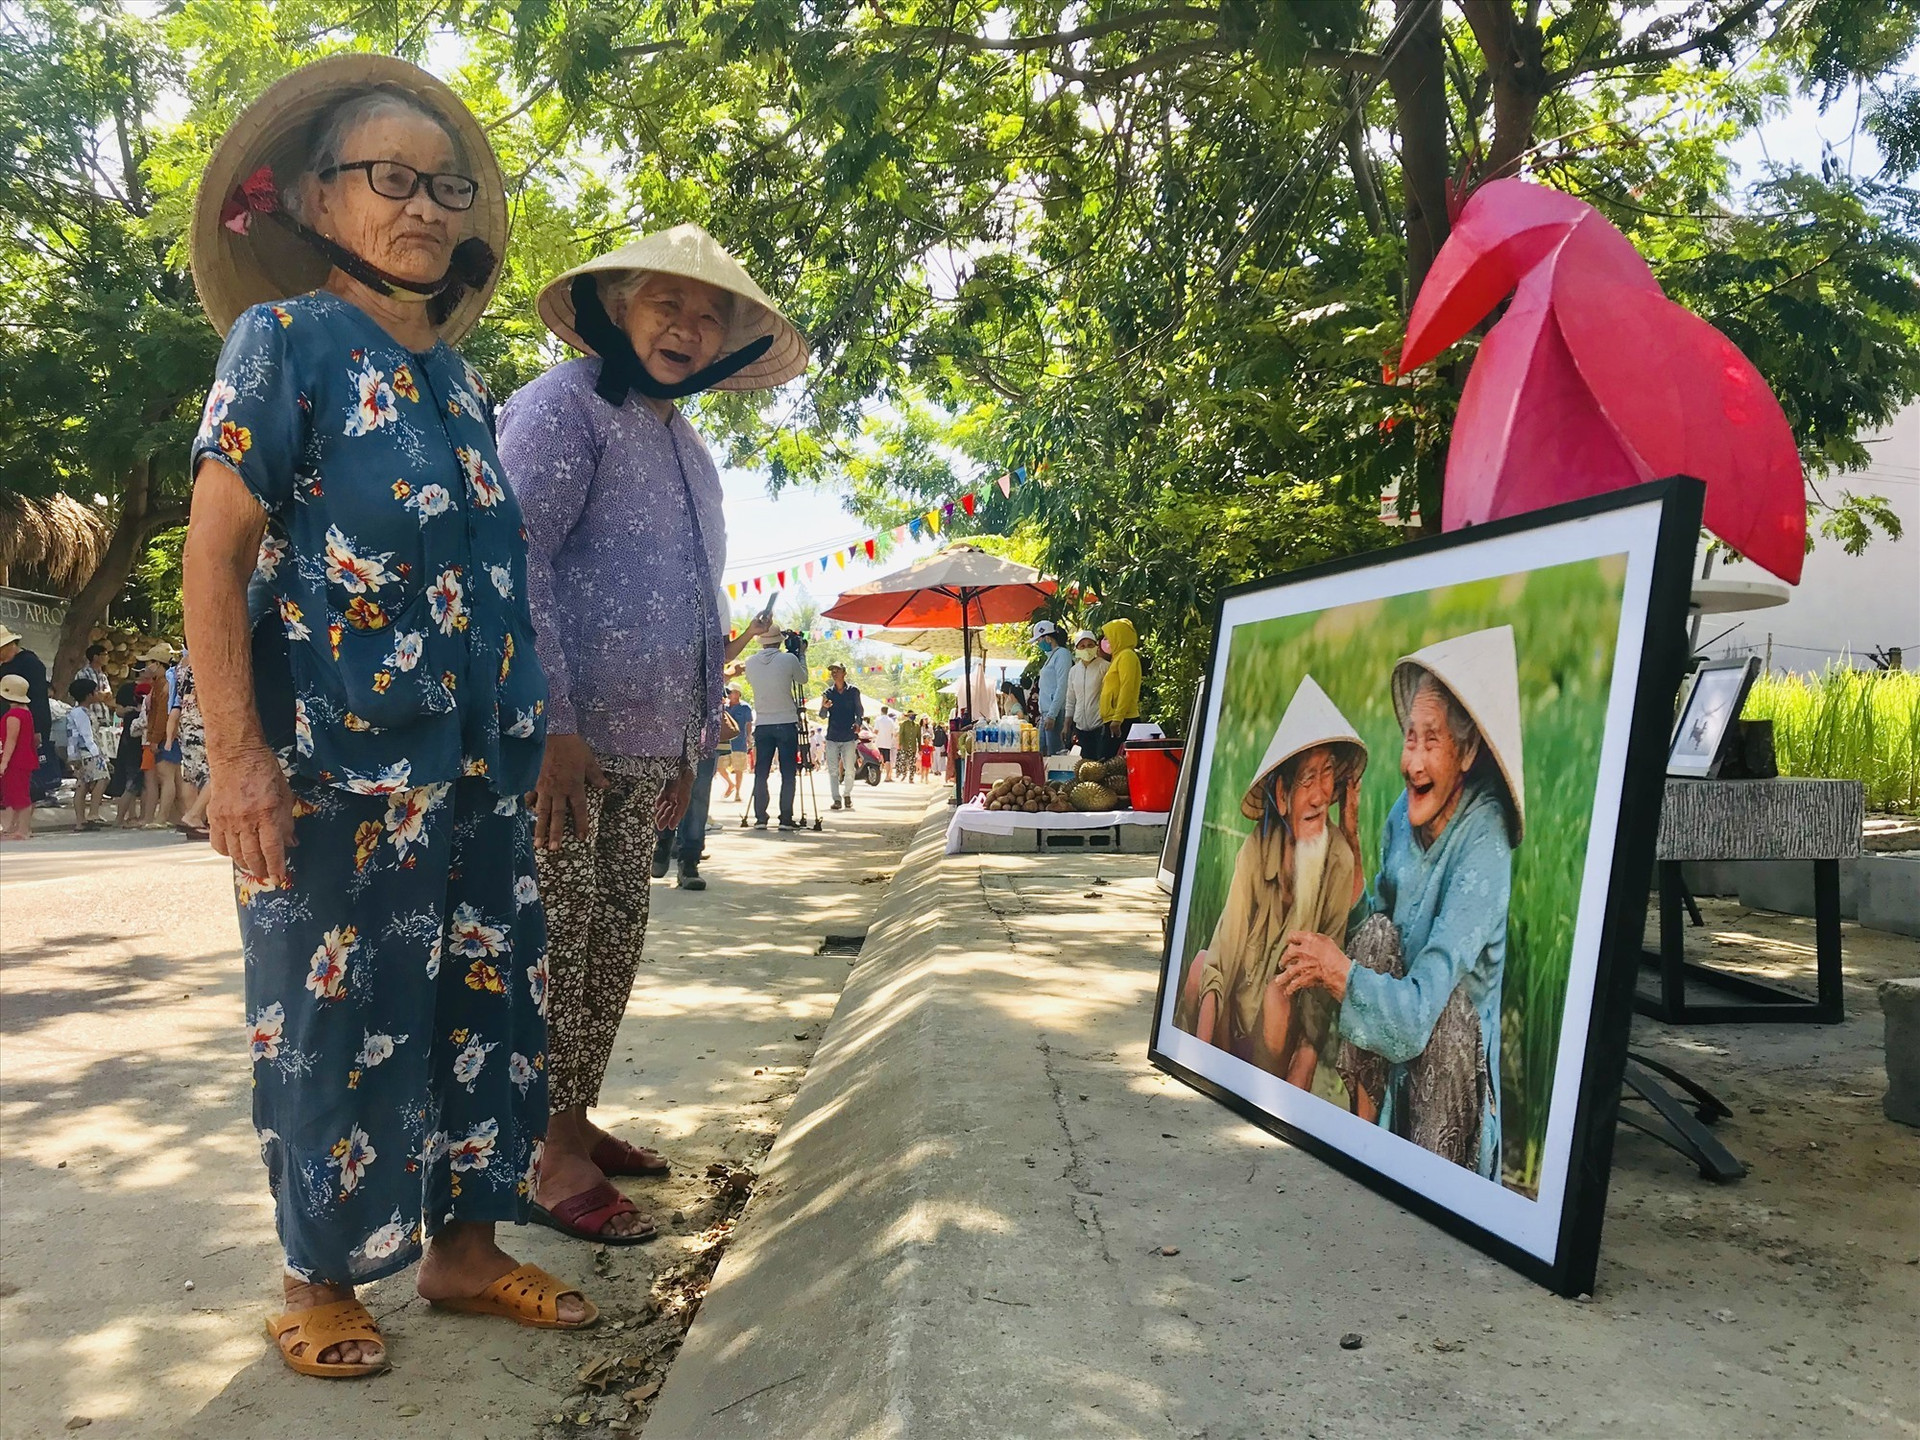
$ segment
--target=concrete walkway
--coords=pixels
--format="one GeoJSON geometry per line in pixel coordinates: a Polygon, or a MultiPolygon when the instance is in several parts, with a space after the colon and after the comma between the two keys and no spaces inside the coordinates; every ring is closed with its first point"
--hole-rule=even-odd
{"type": "Polygon", "coordinates": [[[737,830],[738,808],[715,803],[707,893],[655,885],[652,935],[599,1119],[633,1138],[658,1144],[682,1169],[672,1180],[630,1187],[664,1231],[656,1244],[604,1254],[540,1229],[502,1231],[510,1251],[584,1284],[609,1317],[601,1330],[571,1337],[427,1312],[403,1274],[365,1292],[394,1346],[395,1371],[369,1383],[330,1384],[293,1377],[269,1350],[260,1329],[280,1293],[272,1217],[249,1116],[237,935],[227,864],[205,848],[159,835],[46,836],[0,853],[0,1179],[5,1202],[0,1244],[0,1437],[40,1440],[83,1417],[88,1438],[171,1434],[190,1440],[355,1440],[392,1437],[522,1440],[535,1434],[607,1435],[603,1416],[633,1411],[618,1396],[576,1395],[581,1367],[627,1356],[643,1338],[657,1365],[668,1359],[727,1227],[707,1165],[755,1166],[772,1140],[850,968],[846,954],[817,954],[826,935],[863,932],[926,802],[922,788],[864,790],[855,816],[830,815],[822,835],[737,830]]]}
{"type": "MultiPolygon", "coordinates": [[[[930,813],[894,883],[741,1224],[643,1433],[650,1440],[1080,1437],[1451,1437],[1456,1436],[1917,1437],[1920,1423],[1920,1139],[1883,1119],[1875,978],[1920,971],[1920,945],[1847,927],[1849,1022],[1839,1027],[1643,1028],[1636,1037],[1742,1101],[1724,1136],[1755,1168],[1740,1184],[1712,1187],[1674,1154],[1630,1131],[1618,1143],[1598,1294],[1586,1304],[1560,1300],[1146,1065],[1163,904],[1145,857],[940,856],[946,814],[930,813]]],[[[1713,942],[1768,954],[1779,968],[1810,968],[1810,924],[1709,907],[1713,942]]]]}

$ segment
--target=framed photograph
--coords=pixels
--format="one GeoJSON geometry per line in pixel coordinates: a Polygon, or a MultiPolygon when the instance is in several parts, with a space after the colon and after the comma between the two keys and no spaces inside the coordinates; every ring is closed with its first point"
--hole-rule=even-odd
{"type": "Polygon", "coordinates": [[[1230,590],[1219,603],[1201,716],[1188,742],[1192,770],[1150,1049],[1152,1062],[1565,1295],[1593,1286],[1673,709],[1689,650],[1684,621],[1704,487],[1678,477],[1230,590]]]}
{"type": "Polygon", "coordinates": [[[1205,699],[1204,681],[1197,690],[1185,734],[1186,744],[1183,752],[1167,828],[1158,865],[1156,880],[1160,889],[1169,894],[1173,892],[1184,824],[1188,795],[1191,785],[1196,745],[1205,699]]]}
{"type": "Polygon", "coordinates": [[[1724,757],[1726,740],[1741,712],[1761,664],[1758,656],[1704,663],[1696,671],[1672,733],[1667,762],[1667,773],[1676,777],[1711,778],[1718,774],[1724,757]]]}

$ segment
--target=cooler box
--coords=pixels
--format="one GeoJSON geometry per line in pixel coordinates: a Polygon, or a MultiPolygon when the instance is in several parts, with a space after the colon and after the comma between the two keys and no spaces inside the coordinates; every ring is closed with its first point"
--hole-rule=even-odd
{"type": "Polygon", "coordinates": [[[1138,811],[1169,812],[1172,807],[1184,750],[1184,742],[1178,739],[1134,740],[1124,746],[1131,808],[1138,811]]]}

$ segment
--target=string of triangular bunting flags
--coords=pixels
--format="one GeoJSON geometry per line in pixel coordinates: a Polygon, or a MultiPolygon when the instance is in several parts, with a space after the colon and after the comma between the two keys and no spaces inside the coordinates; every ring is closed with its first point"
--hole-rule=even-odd
{"type": "MultiPolygon", "coordinates": [[[[752,578],[726,583],[727,598],[735,601],[788,588],[790,584],[824,575],[831,569],[844,570],[849,562],[878,560],[883,531],[875,533],[815,557],[797,556],[792,563],[752,578]]],[[[979,490],[971,490],[953,499],[947,500],[887,532],[896,544],[939,534],[950,523],[956,509],[971,518],[981,503],[979,490]]],[[[1004,497],[1010,497],[1013,487],[1029,483],[1030,477],[1026,466],[1017,466],[999,475],[993,483],[1004,497]]],[[[1044,462],[1034,470],[1035,476],[1047,467],[1044,462]]]]}

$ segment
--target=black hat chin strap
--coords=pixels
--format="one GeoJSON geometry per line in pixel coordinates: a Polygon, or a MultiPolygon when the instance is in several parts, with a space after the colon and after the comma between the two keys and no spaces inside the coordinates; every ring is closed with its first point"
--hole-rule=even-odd
{"type": "Polygon", "coordinates": [[[311,247],[337,268],[376,293],[389,297],[401,291],[426,303],[429,318],[436,327],[443,325],[466,294],[485,286],[499,260],[487,242],[475,236],[462,240],[452,250],[447,271],[436,282],[414,282],[381,269],[348,248],[310,228],[285,209],[270,167],[262,166],[236,187],[221,207],[220,225],[242,236],[250,233],[253,216],[265,214],[311,247]]]}
{"type": "Polygon", "coordinates": [[[615,407],[623,405],[629,393],[636,392],[648,399],[675,400],[707,390],[761,359],[773,346],[773,336],[761,336],[676,384],[665,385],[652,376],[638,356],[625,332],[610,319],[602,302],[594,274],[577,275],[570,284],[575,331],[598,355],[603,363],[595,389],[599,397],[615,407]]]}

